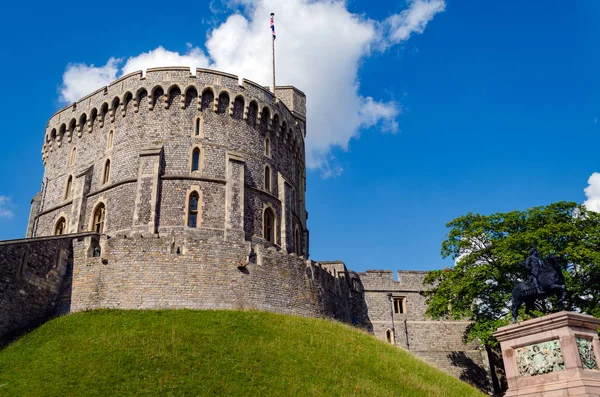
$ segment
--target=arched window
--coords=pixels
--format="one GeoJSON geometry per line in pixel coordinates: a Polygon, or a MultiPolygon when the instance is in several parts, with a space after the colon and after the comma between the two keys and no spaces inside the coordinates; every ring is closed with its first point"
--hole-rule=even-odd
{"type": "Polygon", "coordinates": [[[391,344],[392,342],[393,344],[393,334],[391,330],[389,329],[387,329],[386,332],[386,341],[391,344]]]}
{"type": "Polygon", "coordinates": [[[268,157],[271,157],[271,142],[269,138],[267,137],[266,136],[264,143],[264,155],[268,157]]]}
{"type": "Polygon", "coordinates": [[[72,185],[72,176],[69,176],[67,181],[65,193],[64,198],[67,199],[71,197],[72,185]]]}
{"type": "Polygon", "coordinates": [[[302,243],[301,238],[300,231],[298,227],[297,226],[295,230],[294,241],[295,251],[298,256],[302,255],[302,243]]]}
{"type": "Polygon", "coordinates": [[[71,166],[75,164],[76,158],[76,147],[73,147],[70,155],[69,162],[69,166],[71,166]]]}
{"type": "Polygon", "coordinates": [[[275,214],[271,208],[266,208],[264,212],[263,231],[263,238],[271,243],[275,243],[275,214]]]}
{"type": "Polygon", "coordinates": [[[188,216],[188,227],[195,228],[197,227],[198,216],[199,196],[197,192],[193,192],[189,197],[188,216]]]}
{"type": "Polygon", "coordinates": [[[64,217],[61,217],[56,223],[54,235],[62,235],[66,233],[66,221],[64,217]]]}
{"type": "Polygon", "coordinates": [[[269,192],[271,192],[271,170],[269,166],[265,166],[264,175],[264,189],[269,192]]]}
{"type": "Polygon", "coordinates": [[[110,171],[110,160],[106,160],[102,182],[104,184],[108,183],[109,179],[110,171]]]}
{"type": "Polygon", "coordinates": [[[104,231],[104,226],[106,213],[105,206],[102,202],[96,208],[93,215],[93,231],[97,233],[103,233],[104,231]]]}
{"type": "Polygon", "coordinates": [[[200,150],[199,148],[195,148],[193,151],[192,156],[192,167],[191,171],[194,172],[200,171],[199,170],[200,156],[200,150]]]}
{"type": "Polygon", "coordinates": [[[113,131],[111,130],[108,135],[107,140],[107,149],[111,149],[113,146],[113,131]]]}

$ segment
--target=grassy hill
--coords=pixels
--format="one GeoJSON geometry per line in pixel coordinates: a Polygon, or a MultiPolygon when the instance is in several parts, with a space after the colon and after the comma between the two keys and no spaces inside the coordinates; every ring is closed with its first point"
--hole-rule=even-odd
{"type": "Polygon", "coordinates": [[[207,311],[174,310],[170,311],[95,311],[65,316],[48,322],[0,351],[0,396],[262,396],[480,396],[484,396],[473,388],[439,371],[399,349],[381,342],[366,334],[336,322],[259,312],[207,311]]]}

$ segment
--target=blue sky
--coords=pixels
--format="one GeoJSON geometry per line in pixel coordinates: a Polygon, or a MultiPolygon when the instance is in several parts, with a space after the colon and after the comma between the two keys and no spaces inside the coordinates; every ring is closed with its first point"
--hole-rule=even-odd
{"type": "MultiPolygon", "coordinates": [[[[295,13],[283,6],[276,8],[278,54],[282,54],[277,84],[293,84],[309,93],[308,102],[325,105],[341,98],[332,121],[318,108],[308,114],[316,121],[309,129],[313,169],[308,171],[307,191],[311,252],[314,260],[343,259],[351,269],[360,271],[371,268],[428,270],[448,265],[439,255],[447,221],[470,211],[485,213],[523,209],[562,200],[585,202],[589,177],[600,168],[597,152],[600,141],[600,1],[580,0],[571,2],[520,0],[499,1],[417,0],[401,2],[294,0],[295,13]],[[418,5],[438,7],[418,25],[406,25],[406,12],[418,5]],[[330,51],[312,52],[315,35],[339,49],[336,58],[328,59],[330,51]],[[328,79],[319,82],[319,89],[312,88],[313,78],[345,76],[330,87],[328,79]],[[315,26],[296,18],[303,9],[309,10],[315,26]],[[301,64],[304,58],[321,69],[316,75],[301,64]],[[402,27],[408,26],[410,35],[400,36],[402,27]],[[343,31],[353,17],[350,33],[343,31]],[[351,120],[339,126],[337,120],[351,120]]],[[[240,58],[227,54],[227,38],[246,31],[246,47],[262,46],[262,25],[268,41],[268,19],[257,21],[263,7],[274,7],[272,0],[227,0],[176,7],[160,2],[123,2],[112,8],[78,2],[9,3],[4,13],[11,16],[0,26],[4,93],[0,98],[5,151],[0,160],[0,240],[24,237],[31,197],[39,190],[43,171],[40,154],[46,121],[65,102],[60,99],[65,89],[78,82],[62,79],[70,64],[79,63],[86,74],[108,64],[110,58],[122,58],[117,74],[127,69],[127,60],[162,48],[269,85],[267,53],[265,69],[256,71],[249,57],[261,58],[252,53],[240,58]]],[[[588,192],[593,203],[599,190],[592,185],[588,192]]]]}

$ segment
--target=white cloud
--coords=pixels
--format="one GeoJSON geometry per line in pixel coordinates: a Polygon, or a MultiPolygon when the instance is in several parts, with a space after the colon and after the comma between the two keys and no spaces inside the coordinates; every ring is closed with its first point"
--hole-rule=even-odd
{"type": "Polygon", "coordinates": [[[146,69],[151,68],[165,66],[188,66],[193,68],[192,73],[195,73],[195,68],[207,68],[209,65],[209,60],[201,49],[193,46],[188,43],[188,50],[184,55],[177,52],[168,51],[161,46],[151,51],[137,55],[128,59],[122,69],[122,73],[125,74],[141,70],[145,71],[146,69]]]}
{"type": "Polygon", "coordinates": [[[69,64],[64,76],[60,99],[72,101],[112,81],[118,75],[157,66],[177,66],[208,67],[238,75],[268,86],[271,81],[271,39],[268,20],[271,12],[276,14],[277,83],[281,85],[294,85],[307,94],[307,166],[320,169],[327,175],[338,175],[342,169],[331,155],[332,147],[347,149],[350,140],[359,136],[361,129],[378,126],[385,131],[396,132],[398,128],[397,117],[402,109],[397,102],[360,96],[360,82],[358,73],[361,62],[370,56],[373,49],[383,51],[390,46],[405,41],[414,33],[422,33],[433,16],[445,9],[445,0],[409,0],[407,9],[380,22],[350,12],[344,0],[223,0],[226,9],[233,14],[209,33],[205,45],[207,53],[190,45],[186,54],[168,51],[162,47],[129,58],[118,74],[115,68],[119,61],[112,58],[104,67],[98,68],[81,64],[69,64]]]}
{"type": "Polygon", "coordinates": [[[412,33],[423,33],[428,22],[432,20],[435,15],[445,10],[446,5],[444,0],[413,0],[408,3],[410,7],[398,14],[395,14],[387,18],[383,23],[384,32],[383,43],[384,47],[402,42],[408,40],[412,33]]]}
{"type": "Polygon", "coordinates": [[[118,71],[118,65],[121,61],[115,58],[110,58],[106,65],[99,67],[92,65],[88,65],[81,63],[72,63],[68,64],[66,70],[63,75],[63,84],[60,90],[60,100],[64,102],[73,102],[90,93],[106,85],[110,82],[116,79],[118,71]]]}
{"type": "Polygon", "coordinates": [[[584,203],[587,209],[591,211],[600,212],[600,173],[595,172],[588,178],[588,186],[584,190],[587,199],[584,203]]]}
{"type": "Polygon", "coordinates": [[[11,200],[10,197],[4,196],[5,195],[0,195],[0,218],[11,218],[15,215],[12,211],[12,209],[13,205],[11,200]]]}

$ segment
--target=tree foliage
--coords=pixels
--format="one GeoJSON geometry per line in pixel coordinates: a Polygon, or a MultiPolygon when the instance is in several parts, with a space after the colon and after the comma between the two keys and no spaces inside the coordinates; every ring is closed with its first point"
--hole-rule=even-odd
{"type": "MultiPolygon", "coordinates": [[[[426,292],[428,304],[427,314],[436,319],[448,318],[457,319],[469,318],[474,321],[467,331],[467,340],[478,339],[489,345],[496,345],[492,334],[498,327],[510,323],[510,302],[512,289],[518,282],[527,280],[527,275],[522,265],[532,247],[537,247],[542,259],[553,253],[558,256],[565,277],[567,289],[566,310],[588,313],[600,317],[600,214],[589,211],[583,206],[572,202],[558,202],[545,206],[532,208],[525,211],[514,211],[506,213],[496,213],[488,216],[470,213],[455,219],[448,223],[449,232],[442,244],[441,256],[455,259],[454,267],[429,272],[424,282],[431,285],[431,290],[426,292]]],[[[541,314],[553,311],[557,303],[551,299],[543,303],[537,308],[541,314]]]]}

